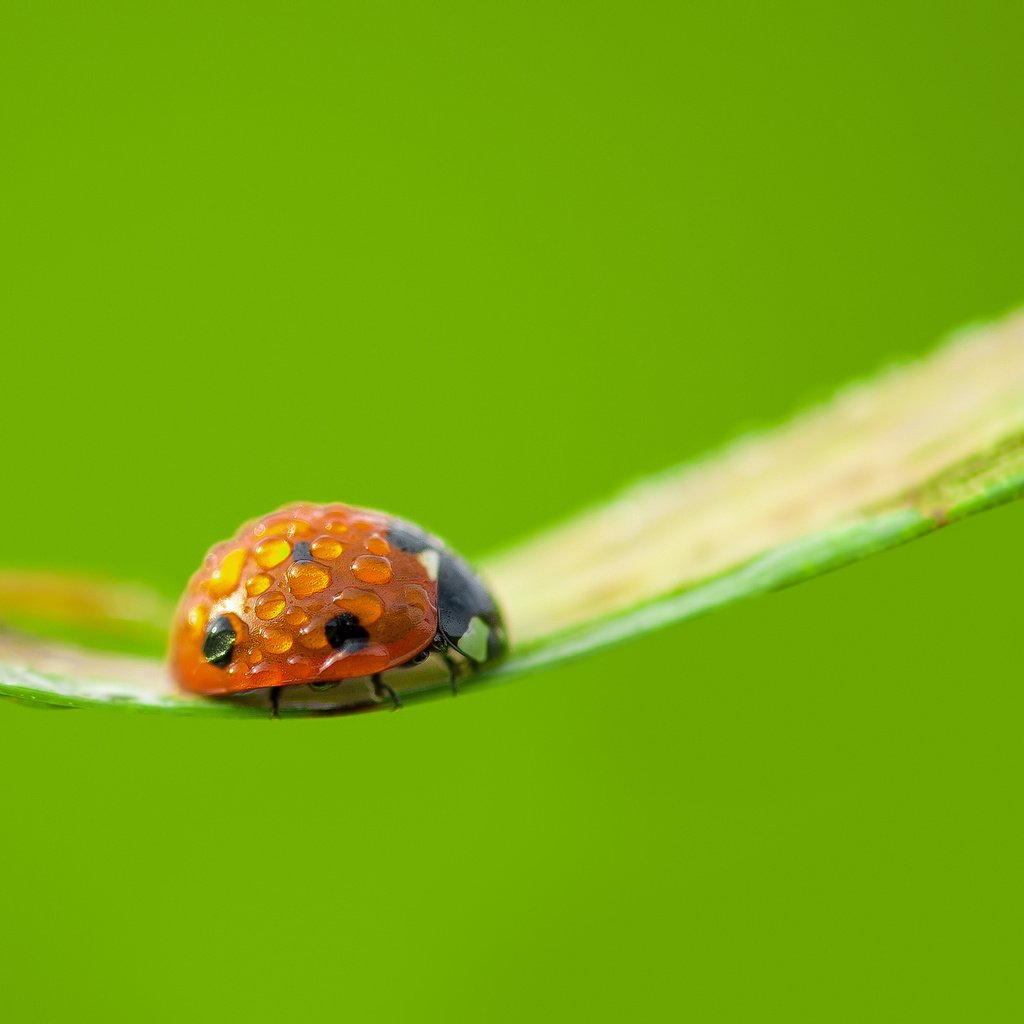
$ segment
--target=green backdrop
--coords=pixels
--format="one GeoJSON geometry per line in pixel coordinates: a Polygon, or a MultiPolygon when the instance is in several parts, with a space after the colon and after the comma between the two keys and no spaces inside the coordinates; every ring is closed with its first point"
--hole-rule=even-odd
{"type": "MultiPolygon", "coordinates": [[[[0,508],[0,563],[103,571],[177,592],[209,546],[248,517],[298,497],[370,504],[414,517],[477,556],[618,487],[826,395],[833,386],[928,348],[943,331],[1022,301],[1021,11],[1008,3],[557,3],[506,4],[16,4],[5,8],[0,36],[4,495],[0,508]]],[[[825,579],[491,691],[390,714],[294,722],[215,721],[0,707],[0,977],[5,1019],[34,1020],[1010,1020],[1019,1018],[1021,696],[1018,639],[1024,508],[1010,507],[825,579]]]]}

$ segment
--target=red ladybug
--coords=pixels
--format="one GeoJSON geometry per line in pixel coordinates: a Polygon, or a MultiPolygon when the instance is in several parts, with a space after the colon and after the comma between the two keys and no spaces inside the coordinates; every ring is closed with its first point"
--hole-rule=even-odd
{"type": "Polygon", "coordinates": [[[390,669],[419,663],[434,652],[446,662],[453,689],[460,669],[453,650],[474,669],[493,662],[507,650],[502,618],[488,590],[468,566],[444,544],[415,525],[382,513],[339,504],[319,505],[298,502],[242,527],[233,539],[214,546],[190,582],[180,603],[172,633],[171,669],[183,689],[203,695],[234,695],[270,687],[275,708],[280,688],[307,684],[318,689],[340,680],[368,677],[378,700],[386,693],[398,704],[394,691],[380,676],[390,669]]]}

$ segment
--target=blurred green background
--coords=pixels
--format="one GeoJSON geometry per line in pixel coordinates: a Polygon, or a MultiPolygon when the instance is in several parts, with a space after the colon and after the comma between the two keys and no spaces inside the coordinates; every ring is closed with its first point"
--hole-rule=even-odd
{"type": "MultiPolygon", "coordinates": [[[[207,548],[246,518],[293,499],[343,500],[401,511],[478,556],[620,486],[826,395],[833,386],[928,347],[946,330],[1024,300],[1021,8],[1003,3],[861,3],[179,4],[19,4],[5,7],[0,44],[4,479],[0,563],[100,571],[178,591],[207,548]]],[[[456,700],[354,719],[256,723],[0,708],[0,970],[6,1020],[532,1020],[1019,1020],[1021,693],[1017,654],[1024,509],[1012,506],[801,588],[735,608],[589,660],[456,700]]]]}

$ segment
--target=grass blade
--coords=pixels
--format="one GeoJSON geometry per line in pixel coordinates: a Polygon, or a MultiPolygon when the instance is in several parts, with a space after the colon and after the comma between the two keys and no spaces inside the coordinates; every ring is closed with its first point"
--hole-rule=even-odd
{"type": "MultiPolygon", "coordinates": [[[[766,433],[736,442],[717,454],[635,485],[614,499],[485,561],[483,568],[505,608],[514,645],[511,657],[486,678],[501,679],[595,651],[744,598],[789,586],[1024,495],[1024,315],[1016,314],[998,323],[964,332],[927,358],[843,390],[832,401],[766,433]]],[[[94,653],[11,634],[0,634],[0,693],[23,701],[60,706],[109,705],[213,715],[264,715],[264,708],[178,697],[158,662],[94,653]]],[[[400,689],[404,698],[438,691],[437,682],[424,684],[411,677],[400,689]]],[[[113,597],[98,594],[78,600],[89,609],[112,607],[113,597]]],[[[163,613],[152,603],[133,617],[151,621],[163,613]]]]}

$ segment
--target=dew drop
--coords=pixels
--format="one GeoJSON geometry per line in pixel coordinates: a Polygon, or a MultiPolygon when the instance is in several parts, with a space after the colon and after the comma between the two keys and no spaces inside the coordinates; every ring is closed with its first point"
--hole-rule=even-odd
{"type": "Polygon", "coordinates": [[[227,554],[213,573],[207,583],[207,589],[211,596],[218,598],[226,596],[236,588],[240,580],[242,569],[248,554],[245,548],[237,548],[227,554]]]}
{"type": "Polygon", "coordinates": [[[288,624],[296,627],[306,625],[309,621],[309,617],[302,609],[294,608],[285,613],[285,620],[288,624]]]}
{"type": "Polygon", "coordinates": [[[283,630],[272,628],[264,628],[261,632],[263,641],[263,645],[271,654],[283,654],[288,652],[292,648],[293,644],[292,636],[287,632],[283,630]]]}
{"type": "Polygon", "coordinates": [[[317,562],[302,562],[292,564],[287,571],[288,584],[292,594],[300,598],[308,597],[325,589],[331,584],[331,577],[327,568],[317,562]]]}
{"type": "Polygon", "coordinates": [[[255,611],[256,616],[262,620],[271,620],[278,617],[284,611],[286,602],[284,596],[276,590],[265,595],[256,602],[255,611]]]}
{"type": "Polygon", "coordinates": [[[321,537],[312,543],[311,547],[311,551],[314,557],[324,560],[333,560],[340,556],[343,550],[342,544],[335,539],[330,537],[321,537]]]}
{"type": "Polygon", "coordinates": [[[247,581],[246,586],[247,594],[251,597],[257,596],[267,591],[270,587],[272,583],[270,576],[262,573],[252,577],[247,581]]]}
{"type": "Polygon", "coordinates": [[[308,627],[300,631],[299,638],[300,643],[308,649],[316,651],[322,650],[328,646],[328,642],[326,636],[322,627],[308,627]]]}
{"type": "Polygon", "coordinates": [[[374,555],[361,555],[354,560],[351,567],[352,571],[356,578],[365,583],[380,585],[389,582],[393,575],[390,561],[385,557],[374,555]]]}
{"type": "Polygon", "coordinates": [[[372,592],[355,588],[347,588],[333,601],[340,609],[351,612],[363,626],[368,626],[379,619],[384,610],[384,605],[380,598],[372,592]]]}
{"type": "Polygon", "coordinates": [[[206,607],[202,605],[196,605],[188,611],[187,622],[189,627],[195,636],[200,636],[204,633],[208,617],[208,611],[206,607]]]}
{"type": "Polygon", "coordinates": [[[291,552],[291,546],[288,541],[280,538],[270,538],[259,543],[254,550],[254,559],[261,568],[267,569],[275,567],[285,561],[291,552]]]}
{"type": "Polygon", "coordinates": [[[386,539],[379,534],[374,534],[368,540],[366,544],[367,549],[372,555],[383,556],[390,554],[390,546],[386,539]]]}

